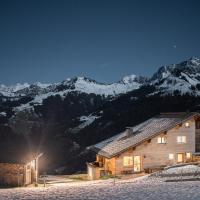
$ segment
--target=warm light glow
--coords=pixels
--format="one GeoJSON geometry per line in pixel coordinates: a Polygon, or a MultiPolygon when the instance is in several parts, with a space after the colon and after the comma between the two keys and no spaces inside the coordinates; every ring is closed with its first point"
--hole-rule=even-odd
{"type": "Polygon", "coordinates": [[[93,175],[93,174],[91,166],[89,166],[88,169],[88,173],[89,177],[91,177],[92,179],[93,175]]]}
{"type": "Polygon", "coordinates": [[[178,163],[183,162],[183,154],[181,153],[179,154],[178,155],[177,161],[180,162],[178,163]]]}
{"type": "Polygon", "coordinates": [[[36,163],[35,162],[37,161],[33,160],[31,162],[31,167],[35,169],[36,163]]]}
{"type": "Polygon", "coordinates": [[[133,157],[131,156],[124,156],[123,159],[123,165],[126,166],[133,166],[133,157]]]}
{"type": "Polygon", "coordinates": [[[174,154],[169,154],[169,160],[173,160],[174,158],[174,154]]]}
{"type": "Polygon", "coordinates": [[[186,158],[189,159],[191,158],[191,153],[186,153],[186,158]]]}
{"type": "Polygon", "coordinates": [[[186,143],[186,136],[177,136],[177,143],[180,144],[186,143]]]}
{"type": "Polygon", "coordinates": [[[185,127],[189,127],[190,126],[189,122],[186,122],[185,125],[185,127]]]}
{"type": "Polygon", "coordinates": [[[157,142],[159,144],[165,144],[166,143],[166,139],[163,135],[162,137],[158,137],[157,142]]]}
{"type": "Polygon", "coordinates": [[[141,157],[139,156],[134,156],[134,172],[138,172],[141,171],[141,157]]]}

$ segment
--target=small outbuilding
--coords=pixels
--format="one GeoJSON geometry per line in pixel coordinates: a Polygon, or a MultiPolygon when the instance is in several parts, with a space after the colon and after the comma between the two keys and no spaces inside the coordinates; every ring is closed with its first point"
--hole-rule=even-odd
{"type": "Polygon", "coordinates": [[[38,161],[41,154],[37,154],[33,155],[32,153],[28,152],[21,152],[23,151],[17,152],[12,152],[14,151],[10,152],[1,152],[0,157],[0,185],[7,186],[25,186],[35,182],[37,182],[38,176],[38,161]]]}

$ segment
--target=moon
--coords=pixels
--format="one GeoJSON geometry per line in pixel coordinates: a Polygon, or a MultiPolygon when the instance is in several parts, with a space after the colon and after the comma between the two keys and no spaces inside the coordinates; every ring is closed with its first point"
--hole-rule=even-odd
{"type": "Polygon", "coordinates": [[[173,45],[173,48],[176,49],[178,47],[175,45],[173,45]]]}

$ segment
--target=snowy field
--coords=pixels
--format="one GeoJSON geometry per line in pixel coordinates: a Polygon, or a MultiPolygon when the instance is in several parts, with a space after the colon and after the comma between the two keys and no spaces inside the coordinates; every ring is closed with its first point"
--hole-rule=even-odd
{"type": "Polygon", "coordinates": [[[60,199],[65,200],[124,200],[163,200],[167,199],[186,200],[186,199],[199,200],[200,198],[200,181],[172,182],[165,182],[158,178],[154,178],[143,177],[136,180],[117,180],[115,185],[113,184],[113,180],[96,181],[76,182],[59,184],[45,188],[29,188],[7,189],[0,189],[0,199],[3,200],[60,200],[60,199]]]}

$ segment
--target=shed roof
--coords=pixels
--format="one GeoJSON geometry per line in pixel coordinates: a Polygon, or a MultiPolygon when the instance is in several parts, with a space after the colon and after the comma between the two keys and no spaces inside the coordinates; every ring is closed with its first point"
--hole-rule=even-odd
{"type": "Polygon", "coordinates": [[[128,149],[132,147],[134,147],[145,141],[154,137],[162,132],[163,132],[167,131],[184,122],[195,116],[199,116],[199,113],[193,112],[187,113],[183,112],[179,113],[162,113],[159,115],[151,118],[133,127],[130,127],[126,130],[112,137],[90,147],[90,149],[91,149],[100,155],[110,158],[115,156],[128,149]]]}

